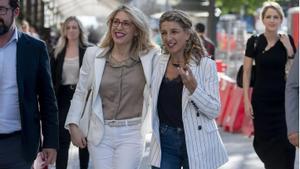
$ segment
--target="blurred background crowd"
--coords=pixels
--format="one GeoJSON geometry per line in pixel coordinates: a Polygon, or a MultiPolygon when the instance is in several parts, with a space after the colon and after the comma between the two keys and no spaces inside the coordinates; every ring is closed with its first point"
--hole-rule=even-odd
{"type": "MultiPolygon", "coordinates": [[[[46,41],[50,50],[55,46],[60,33],[61,23],[69,16],[77,16],[82,22],[87,32],[89,43],[97,44],[106,30],[105,24],[107,16],[114,8],[123,3],[129,4],[135,6],[143,11],[148,16],[153,32],[153,39],[157,44],[161,45],[158,29],[158,19],[163,12],[169,9],[180,9],[188,12],[192,17],[194,24],[201,22],[205,24],[206,28],[206,35],[216,45],[215,58],[223,63],[221,69],[230,77],[235,78],[238,68],[242,63],[245,48],[245,44],[250,35],[257,33],[261,33],[264,29],[263,25],[259,19],[260,8],[263,2],[259,0],[179,0],[86,0],[82,1],[76,0],[23,0],[21,3],[21,13],[18,23],[20,27],[25,25],[29,28],[23,30],[46,41]]],[[[298,47],[299,41],[299,0],[276,0],[283,8],[285,13],[285,17],[281,28],[281,32],[290,34],[294,37],[296,46],[298,47]]]]}

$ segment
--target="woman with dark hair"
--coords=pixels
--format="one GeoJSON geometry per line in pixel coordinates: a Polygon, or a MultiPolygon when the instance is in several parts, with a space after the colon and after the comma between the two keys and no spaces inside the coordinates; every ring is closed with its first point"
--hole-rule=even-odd
{"type": "Polygon", "coordinates": [[[163,55],[155,60],[154,69],[151,87],[151,93],[153,102],[152,107],[152,126],[153,132],[151,146],[150,157],[152,169],[178,169],[182,167],[185,169],[216,169],[228,160],[226,152],[218,131],[215,119],[218,115],[220,108],[220,102],[218,90],[218,79],[215,62],[209,58],[202,43],[196,33],[192,28],[192,23],[187,14],[179,10],[164,12],[160,19],[159,26],[163,44],[163,55]]]}
{"type": "MultiPolygon", "coordinates": [[[[75,91],[76,85],[78,81],[79,77],[79,71],[82,64],[84,54],[88,45],[87,39],[85,35],[84,29],[81,22],[74,16],[70,16],[72,17],[68,17],[62,25],[61,31],[61,35],[55,48],[54,53],[51,60],[52,72],[53,81],[57,99],[59,111],[59,149],[57,154],[56,165],[56,169],[66,169],[68,164],[68,154],[69,150],[70,142],[71,141],[69,131],[64,128],[64,126],[69,109],[71,100],[75,91]]],[[[84,149],[79,148],[80,168],[83,169],[87,169],[88,167],[89,157],[88,148],[82,148],[84,149]]]]}

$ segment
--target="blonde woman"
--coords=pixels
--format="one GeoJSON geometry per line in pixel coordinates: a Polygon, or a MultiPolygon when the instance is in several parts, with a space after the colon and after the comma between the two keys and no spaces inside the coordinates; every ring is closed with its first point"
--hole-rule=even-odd
{"type": "Polygon", "coordinates": [[[218,115],[220,108],[220,102],[218,90],[218,80],[215,62],[209,58],[202,43],[196,33],[192,28],[192,23],[187,14],[179,10],[173,10],[164,13],[161,17],[159,23],[159,27],[163,43],[164,55],[155,60],[151,91],[153,103],[152,112],[153,110],[152,123],[153,134],[152,136],[150,158],[152,169],[179,169],[183,166],[183,169],[216,169],[228,160],[226,152],[218,131],[215,119],[218,115]]]}
{"type": "MultiPolygon", "coordinates": [[[[54,53],[51,60],[52,72],[53,81],[57,99],[59,111],[59,150],[57,154],[56,165],[56,169],[66,169],[68,162],[68,152],[71,141],[69,131],[64,128],[64,124],[66,120],[67,114],[69,110],[71,100],[75,91],[76,85],[78,81],[79,77],[79,71],[82,64],[83,57],[85,52],[88,45],[87,41],[82,24],[75,16],[70,16],[72,17],[68,17],[62,25],[61,32],[61,36],[55,48],[54,53]]],[[[82,169],[88,169],[89,156],[87,148],[82,148],[84,149],[79,149],[80,167],[82,169]]]]}
{"type": "Polygon", "coordinates": [[[275,2],[265,2],[262,9],[261,16],[262,21],[265,26],[265,30],[264,33],[257,37],[252,37],[248,39],[244,60],[244,66],[243,83],[245,111],[253,120],[254,128],[254,140],[253,145],[257,154],[264,164],[266,169],[294,169],[295,152],[295,148],[289,143],[287,135],[287,127],[285,119],[285,87],[286,79],[285,66],[288,58],[292,58],[296,50],[293,40],[291,36],[277,33],[283,20],[284,16],[281,6],[275,2]],[[254,60],[256,66],[255,81],[251,102],[248,92],[249,88],[249,81],[251,74],[252,64],[254,60]]]}
{"type": "Polygon", "coordinates": [[[110,14],[107,21],[108,29],[99,47],[88,48],[86,52],[84,62],[80,74],[80,78],[71,105],[65,126],[70,130],[73,143],[79,147],[83,147],[88,146],[92,161],[95,169],[138,169],[141,160],[144,147],[144,132],[149,103],[149,94],[152,71],[152,60],[159,53],[150,40],[150,33],[149,26],[143,13],[139,10],[133,7],[122,5],[110,14]],[[87,141],[85,140],[81,130],[78,127],[82,109],[85,101],[84,96],[92,85],[92,110],[87,141]],[[90,74],[94,79],[92,84],[88,84],[90,74]]]}

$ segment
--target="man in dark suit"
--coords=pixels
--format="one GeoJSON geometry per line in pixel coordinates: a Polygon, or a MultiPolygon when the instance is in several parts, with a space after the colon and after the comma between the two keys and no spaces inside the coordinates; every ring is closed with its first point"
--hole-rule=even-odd
{"type": "Polygon", "coordinates": [[[56,151],[58,147],[58,111],[51,79],[49,60],[45,43],[17,30],[15,23],[15,19],[19,14],[19,0],[1,0],[0,3],[0,169],[30,169],[40,147],[45,161],[45,165],[54,163],[56,156],[56,151]]]}

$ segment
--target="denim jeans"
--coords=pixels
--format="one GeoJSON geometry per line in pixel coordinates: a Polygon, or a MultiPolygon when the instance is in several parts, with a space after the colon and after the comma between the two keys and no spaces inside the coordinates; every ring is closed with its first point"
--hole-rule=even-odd
{"type": "MultiPolygon", "coordinates": [[[[160,139],[162,156],[161,159],[160,169],[181,169],[182,166],[183,168],[184,169],[189,169],[188,159],[185,140],[184,130],[180,128],[177,128],[171,127],[165,124],[160,124],[160,139]]],[[[160,168],[154,167],[152,165],[152,169],[158,169],[160,168]]]]}

